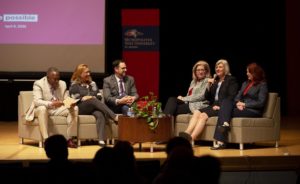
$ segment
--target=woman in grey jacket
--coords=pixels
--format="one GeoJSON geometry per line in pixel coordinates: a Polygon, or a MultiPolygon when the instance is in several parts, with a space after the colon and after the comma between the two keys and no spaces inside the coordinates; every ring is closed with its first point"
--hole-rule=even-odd
{"type": "Polygon", "coordinates": [[[193,113],[196,110],[201,109],[208,106],[209,102],[205,99],[205,92],[208,87],[208,78],[212,77],[211,76],[210,73],[210,69],[209,65],[206,61],[200,60],[193,66],[192,73],[192,78],[193,78],[191,82],[186,96],[170,97],[169,98],[164,109],[164,114],[172,116],[179,114],[193,113]]]}

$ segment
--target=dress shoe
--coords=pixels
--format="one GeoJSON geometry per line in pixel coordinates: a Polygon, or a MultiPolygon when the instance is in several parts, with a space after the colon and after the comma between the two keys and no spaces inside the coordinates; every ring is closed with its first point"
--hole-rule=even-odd
{"type": "Polygon", "coordinates": [[[106,146],[106,145],[105,141],[101,140],[99,140],[99,145],[102,147],[106,146]]]}
{"type": "Polygon", "coordinates": [[[77,148],[77,146],[73,141],[72,139],[69,139],[67,142],[69,148],[77,148]]]}
{"type": "Polygon", "coordinates": [[[191,135],[185,132],[179,132],[179,137],[183,137],[184,138],[190,142],[192,141],[192,139],[191,135]]]}
{"type": "Polygon", "coordinates": [[[210,148],[212,150],[221,150],[226,148],[226,144],[224,143],[222,144],[217,144],[217,145],[210,148]]]}

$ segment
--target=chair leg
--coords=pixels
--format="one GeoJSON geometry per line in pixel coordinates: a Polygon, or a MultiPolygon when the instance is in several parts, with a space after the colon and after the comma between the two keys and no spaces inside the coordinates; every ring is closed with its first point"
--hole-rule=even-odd
{"type": "Polygon", "coordinates": [[[81,145],[81,140],[78,139],[77,144],[78,147],[82,146],[81,145]]]}
{"type": "Polygon", "coordinates": [[[116,144],[115,143],[115,139],[113,137],[111,140],[112,145],[116,144]]]}
{"type": "Polygon", "coordinates": [[[239,144],[239,149],[242,150],[244,149],[244,144],[242,143],[239,144]]]}
{"type": "Polygon", "coordinates": [[[39,148],[43,148],[43,141],[39,141],[39,148]]]}
{"type": "Polygon", "coordinates": [[[24,138],[19,138],[19,144],[24,144],[24,138]]]}
{"type": "Polygon", "coordinates": [[[278,148],[279,146],[279,141],[276,141],[275,143],[275,147],[278,148]]]}

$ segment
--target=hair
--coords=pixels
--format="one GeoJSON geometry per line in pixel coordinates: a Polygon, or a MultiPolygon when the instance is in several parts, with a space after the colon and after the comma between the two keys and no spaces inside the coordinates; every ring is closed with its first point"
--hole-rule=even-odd
{"type": "Polygon", "coordinates": [[[112,63],[112,66],[113,68],[118,67],[120,63],[125,63],[125,61],[120,59],[116,59],[118,60],[114,60],[112,63]]]}
{"type": "Polygon", "coordinates": [[[172,138],[168,141],[168,142],[166,146],[166,154],[169,155],[173,149],[175,149],[177,147],[183,147],[188,150],[193,150],[192,147],[191,143],[186,139],[182,137],[177,136],[172,138]]]}
{"type": "Polygon", "coordinates": [[[193,66],[192,71],[192,76],[193,80],[197,80],[197,78],[195,74],[198,66],[201,65],[203,66],[206,71],[206,77],[211,77],[210,68],[208,63],[207,62],[203,60],[200,60],[193,66]]]}
{"type": "Polygon", "coordinates": [[[257,83],[264,82],[266,80],[265,77],[265,73],[262,67],[260,66],[256,63],[250,63],[247,67],[248,70],[251,75],[252,73],[253,79],[254,84],[259,84],[257,83]]]}
{"type": "Polygon", "coordinates": [[[59,70],[55,67],[49,67],[46,73],[47,75],[47,77],[50,73],[54,72],[59,73],[59,70]]]}
{"type": "MultiPolygon", "coordinates": [[[[81,75],[86,68],[88,68],[88,65],[84,64],[78,64],[76,68],[72,75],[71,80],[71,82],[77,83],[81,83],[83,82],[81,78],[81,75]]],[[[88,81],[89,83],[92,82],[92,78],[90,77],[88,81]]]]}
{"type": "Polygon", "coordinates": [[[230,70],[229,64],[228,64],[227,60],[223,59],[221,59],[217,61],[215,65],[215,69],[219,64],[223,64],[224,65],[225,75],[231,75],[230,70]]]}
{"type": "Polygon", "coordinates": [[[45,140],[45,144],[44,147],[47,157],[53,160],[66,160],[68,157],[68,146],[66,138],[62,135],[61,134],[57,134],[49,137],[45,140]]]}

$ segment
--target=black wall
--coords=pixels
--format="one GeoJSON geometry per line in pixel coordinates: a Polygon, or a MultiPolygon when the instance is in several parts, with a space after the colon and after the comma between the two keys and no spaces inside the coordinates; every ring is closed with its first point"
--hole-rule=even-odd
{"type": "MultiPolygon", "coordinates": [[[[121,10],[124,8],[159,8],[161,13],[160,26],[160,95],[160,100],[164,104],[169,96],[185,95],[191,79],[191,69],[195,62],[201,59],[208,61],[213,72],[215,62],[221,58],[227,59],[230,64],[232,74],[237,77],[240,83],[246,79],[245,73],[247,64],[254,61],[262,65],[266,71],[270,91],[279,92],[282,98],[282,111],[283,115],[287,115],[286,108],[286,89],[285,82],[286,78],[285,69],[286,65],[285,56],[285,0],[277,0],[265,2],[260,0],[232,1],[200,1],[188,0],[179,2],[152,0],[107,0],[106,67],[107,74],[112,73],[111,63],[114,59],[122,57],[121,26],[121,10]]],[[[32,82],[17,82],[9,81],[7,82],[0,82],[0,94],[2,98],[0,108],[0,120],[17,120],[17,95],[20,90],[32,90],[32,82]]],[[[101,87],[103,75],[99,75],[94,78],[101,87]]],[[[8,75],[13,78],[15,74],[1,74],[1,78],[5,78],[8,75]]],[[[63,78],[68,83],[70,74],[66,74],[63,78]]],[[[35,74],[33,78],[39,78],[44,74],[35,74]]],[[[28,78],[26,75],[21,77],[28,78]]],[[[140,70],[146,70],[146,67],[140,70]]]]}

